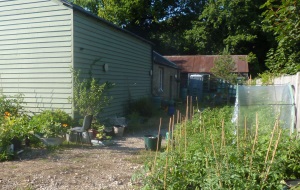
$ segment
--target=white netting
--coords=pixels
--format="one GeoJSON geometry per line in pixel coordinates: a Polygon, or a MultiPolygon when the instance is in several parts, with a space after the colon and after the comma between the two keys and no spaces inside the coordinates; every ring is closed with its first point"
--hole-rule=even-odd
{"type": "Polygon", "coordinates": [[[259,126],[268,126],[273,127],[276,119],[279,119],[279,124],[281,127],[291,129],[291,132],[293,132],[295,124],[295,106],[293,96],[293,90],[291,85],[284,85],[278,86],[274,85],[270,86],[247,86],[239,85],[237,88],[236,100],[234,116],[233,121],[235,121],[239,127],[244,127],[251,128],[256,125],[256,113],[259,121],[259,126]]]}

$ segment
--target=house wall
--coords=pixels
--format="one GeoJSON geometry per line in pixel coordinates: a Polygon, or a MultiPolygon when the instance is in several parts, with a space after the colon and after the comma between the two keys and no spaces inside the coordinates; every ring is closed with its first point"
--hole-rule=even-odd
{"type": "Polygon", "coordinates": [[[23,94],[25,104],[24,107],[33,112],[39,112],[44,109],[62,109],[71,115],[72,111],[71,105],[68,101],[68,97],[72,94],[72,77],[70,71],[70,67],[72,63],[72,9],[62,6],[60,1],[50,0],[16,0],[12,1],[0,1],[0,89],[7,95],[23,94]]]}
{"type": "Polygon", "coordinates": [[[179,80],[179,76],[180,77],[178,72],[177,69],[169,67],[164,66],[159,64],[154,64],[153,67],[153,87],[152,94],[156,96],[162,96],[164,100],[169,100],[178,98],[179,94],[179,84],[175,78],[175,76],[176,74],[179,80]],[[158,91],[160,87],[160,83],[159,78],[160,80],[159,73],[159,69],[162,68],[163,70],[163,93],[161,94],[158,93],[158,91]],[[172,76],[172,80],[171,78],[172,76]]]}
{"type": "Polygon", "coordinates": [[[124,106],[127,106],[130,99],[137,99],[151,95],[151,77],[148,72],[152,69],[152,46],[144,41],[108,25],[87,15],[75,10],[74,15],[74,69],[80,69],[83,77],[89,77],[88,73],[91,67],[92,76],[99,79],[102,82],[110,81],[116,85],[109,91],[108,95],[114,97],[110,105],[105,109],[101,115],[102,118],[114,116],[124,116],[124,106]],[[104,71],[104,65],[108,64],[108,71],[104,71]]]}

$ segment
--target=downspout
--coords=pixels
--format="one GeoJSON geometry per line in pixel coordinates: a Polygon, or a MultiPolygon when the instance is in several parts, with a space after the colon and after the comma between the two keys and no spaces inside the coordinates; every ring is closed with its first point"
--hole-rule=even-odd
{"type": "Polygon", "coordinates": [[[75,118],[75,111],[74,94],[74,79],[73,70],[75,70],[75,60],[74,51],[75,47],[74,42],[74,9],[70,6],[67,5],[69,4],[63,4],[66,6],[70,7],[71,13],[72,11],[71,18],[71,62],[70,66],[71,82],[71,96],[70,94],[71,100],[71,116],[74,120],[75,118]]]}
{"type": "Polygon", "coordinates": [[[151,69],[150,73],[152,73],[148,75],[150,75],[150,85],[151,87],[150,92],[152,98],[153,95],[153,75],[154,71],[153,73],[154,67],[153,52],[153,47],[151,44],[151,69]]]}

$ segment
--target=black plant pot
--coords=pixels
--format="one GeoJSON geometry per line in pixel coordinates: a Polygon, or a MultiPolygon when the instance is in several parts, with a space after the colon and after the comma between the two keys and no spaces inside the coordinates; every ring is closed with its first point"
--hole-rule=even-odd
{"type": "Polygon", "coordinates": [[[22,149],[22,141],[18,138],[14,137],[11,141],[11,142],[14,146],[14,151],[17,151],[22,149]]]}

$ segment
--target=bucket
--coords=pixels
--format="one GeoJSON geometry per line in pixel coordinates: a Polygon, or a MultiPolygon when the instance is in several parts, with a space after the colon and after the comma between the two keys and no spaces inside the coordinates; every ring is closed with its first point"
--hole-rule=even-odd
{"type": "MultiPolygon", "coordinates": [[[[82,142],[85,143],[91,143],[91,141],[93,137],[93,132],[83,132],[82,135],[82,142]]],[[[77,139],[78,141],[81,139],[77,139]]]]}
{"type": "Polygon", "coordinates": [[[152,135],[145,135],[144,137],[145,145],[145,149],[148,150],[156,151],[156,149],[158,148],[159,151],[161,147],[162,136],[160,135],[158,140],[158,136],[156,136],[156,137],[152,135]],[[157,147],[157,143],[158,143],[158,147],[157,147]]]}
{"type": "Polygon", "coordinates": [[[124,132],[124,128],[126,127],[118,125],[113,127],[114,131],[114,134],[119,137],[122,137],[124,132]]]}

